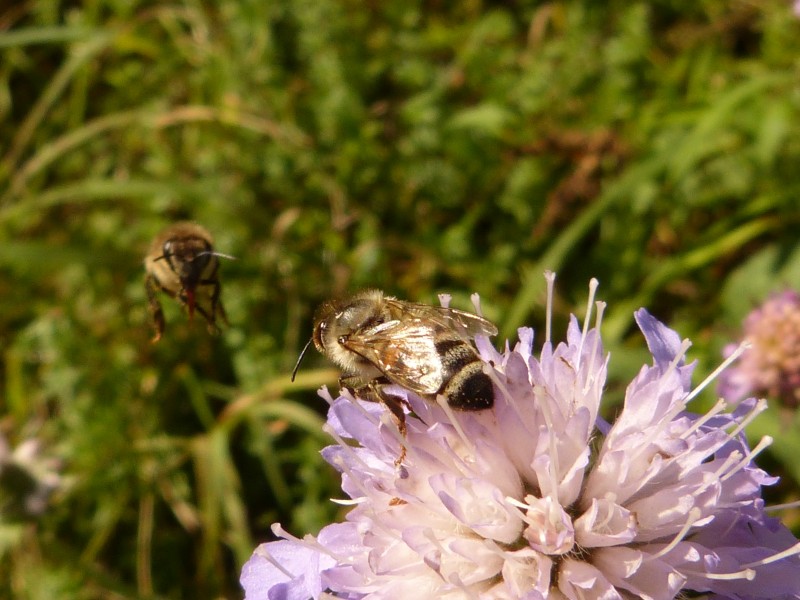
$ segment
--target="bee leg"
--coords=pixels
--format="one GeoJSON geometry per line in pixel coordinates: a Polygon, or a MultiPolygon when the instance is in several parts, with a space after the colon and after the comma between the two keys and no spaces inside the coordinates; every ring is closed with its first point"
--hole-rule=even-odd
{"type": "MultiPolygon", "coordinates": [[[[393,416],[399,431],[404,440],[407,434],[407,427],[405,418],[404,403],[400,398],[379,392],[381,397],[381,401],[389,410],[393,416]]],[[[399,456],[395,459],[395,466],[399,467],[406,458],[406,448],[404,444],[401,444],[399,456]]]]}
{"type": "MultiPolygon", "coordinates": [[[[210,316],[204,311],[201,312],[206,319],[209,325],[209,332],[217,335],[220,331],[216,324],[217,314],[225,325],[230,325],[220,297],[221,293],[221,285],[218,279],[215,278],[216,272],[216,268],[209,278],[201,280],[197,285],[207,285],[212,286],[210,298],[210,316]]],[[[196,308],[200,310],[200,306],[196,308]]]]}
{"type": "Polygon", "coordinates": [[[214,317],[218,314],[225,325],[230,325],[220,297],[221,293],[221,285],[217,276],[217,270],[219,266],[217,262],[210,277],[201,281],[202,284],[210,285],[213,287],[211,295],[211,313],[214,317]]]}
{"type": "Polygon", "coordinates": [[[213,307],[210,315],[201,305],[195,305],[195,310],[203,316],[207,322],[207,329],[212,335],[216,335],[220,333],[220,331],[215,322],[214,318],[213,307]]]}
{"type": "Polygon", "coordinates": [[[161,287],[155,278],[148,274],[145,278],[145,285],[148,302],[149,311],[151,315],[151,320],[156,331],[155,335],[152,341],[154,343],[159,341],[165,329],[165,321],[161,304],[158,298],[158,293],[161,287]]]}
{"type": "MultiPolygon", "coordinates": [[[[407,430],[404,407],[404,401],[400,398],[386,393],[383,389],[390,382],[382,377],[366,382],[357,376],[345,376],[339,377],[339,386],[349,391],[353,396],[363,400],[382,403],[390,411],[402,437],[406,438],[407,430]]],[[[401,444],[400,454],[394,464],[398,467],[406,457],[406,447],[401,444]]]]}
{"type": "MultiPolygon", "coordinates": [[[[385,393],[383,388],[385,384],[381,383],[380,380],[373,380],[369,386],[382,404],[388,408],[394,419],[402,438],[405,439],[407,434],[407,428],[404,407],[405,403],[402,398],[385,393]]],[[[399,456],[395,459],[395,466],[399,467],[405,459],[407,451],[405,445],[401,443],[400,452],[399,456]]]]}

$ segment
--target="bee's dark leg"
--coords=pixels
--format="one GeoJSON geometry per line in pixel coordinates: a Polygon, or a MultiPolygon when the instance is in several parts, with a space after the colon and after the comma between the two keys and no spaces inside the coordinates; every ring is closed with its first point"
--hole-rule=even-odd
{"type": "Polygon", "coordinates": [[[197,285],[207,285],[212,286],[212,290],[210,298],[211,308],[211,314],[214,318],[210,320],[215,323],[215,317],[218,315],[225,325],[230,325],[220,297],[221,295],[221,285],[218,279],[215,278],[216,268],[210,278],[201,280],[197,285]]]}
{"type": "MultiPolygon", "coordinates": [[[[393,416],[399,431],[403,439],[406,439],[407,429],[402,399],[377,391],[381,398],[381,402],[387,407],[393,416]]],[[[400,466],[406,457],[406,449],[405,445],[401,443],[400,452],[399,456],[395,459],[395,466],[400,466]]]]}
{"type": "Polygon", "coordinates": [[[145,285],[149,309],[151,316],[151,320],[156,331],[154,338],[152,340],[154,343],[160,340],[165,329],[165,321],[162,307],[158,298],[158,293],[162,287],[155,278],[148,274],[145,278],[145,285]]]}
{"type": "Polygon", "coordinates": [[[213,312],[210,314],[201,306],[198,304],[195,305],[195,310],[203,316],[207,322],[208,326],[208,330],[210,334],[216,335],[220,333],[219,329],[216,325],[215,321],[213,317],[213,312]]]}
{"type": "MultiPolygon", "coordinates": [[[[390,382],[382,377],[365,382],[362,378],[353,375],[340,377],[339,382],[340,386],[347,390],[354,396],[360,399],[373,402],[379,402],[388,408],[396,423],[401,436],[405,439],[407,432],[404,407],[404,402],[401,398],[385,393],[383,389],[390,382]]],[[[406,447],[401,444],[401,453],[394,463],[399,466],[406,457],[406,447]]]]}
{"type": "MultiPolygon", "coordinates": [[[[402,398],[385,393],[383,388],[387,382],[382,382],[379,378],[372,381],[368,384],[374,394],[382,404],[388,408],[394,419],[402,438],[405,439],[407,434],[407,427],[405,418],[404,403],[402,398]]],[[[406,447],[401,442],[400,453],[395,462],[395,466],[400,466],[406,457],[406,447]]]]}

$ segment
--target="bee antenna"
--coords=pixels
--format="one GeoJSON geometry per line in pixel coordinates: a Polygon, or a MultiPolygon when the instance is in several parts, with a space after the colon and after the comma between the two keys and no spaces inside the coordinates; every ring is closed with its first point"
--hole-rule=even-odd
{"type": "Polygon", "coordinates": [[[302,349],[292,373],[291,381],[294,382],[296,374],[305,355],[308,349],[313,341],[313,335],[302,349]]]}
{"type": "Polygon", "coordinates": [[[204,251],[197,254],[197,256],[214,255],[212,256],[220,257],[232,260],[238,259],[234,256],[214,251],[204,251]]]}

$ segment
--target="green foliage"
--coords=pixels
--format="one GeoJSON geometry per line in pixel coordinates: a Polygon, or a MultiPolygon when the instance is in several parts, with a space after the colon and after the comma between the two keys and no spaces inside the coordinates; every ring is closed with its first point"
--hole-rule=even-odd
{"type": "MultiPolygon", "coordinates": [[[[456,306],[468,307],[468,293],[480,292],[486,312],[509,337],[520,324],[543,324],[543,269],[558,271],[557,323],[582,310],[589,276],[601,280],[600,297],[609,303],[604,332],[613,355],[611,393],[642,363],[641,338],[632,333],[632,310],[643,305],[694,340],[702,366],[712,368],[746,310],[778,285],[797,285],[800,165],[800,27],[787,2],[678,2],[357,3],[350,0],[94,1],[81,3],[31,2],[0,9],[0,333],[2,344],[1,430],[14,444],[35,435],[62,464],[63,482],[43,516],[0,528],[0,596],[23,598],[238,598],[238,569],[275,520],[301,536],[334,518],[338,476],[319,458],[325,404],[313,391],[338,377],[319,357],[309,357],[294,385],[288,375],[310,330],[312,310],[323,298],[371,285],[405,298],[434,303],[439,291],[453,292],[456,306]],[[214,232],[217,250],[238,257],[222,264],[223,297],[232,326],[214,338],[165,299],[167,329],[163,341],[151,345],[141,260],[151,239],[166,223],[192,218],[214,232]]],[[[783,450],[774,454],[779,469],[796,455],[783,450]]],[[[785,497],[798,494],[789,469],[785,497]]]]}

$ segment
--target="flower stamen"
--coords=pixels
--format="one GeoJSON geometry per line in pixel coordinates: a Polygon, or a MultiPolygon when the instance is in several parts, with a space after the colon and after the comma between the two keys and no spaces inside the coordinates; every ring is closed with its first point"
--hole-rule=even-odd
{"type": "Polygon", "coordinates": [[[742,565],[742,567],[749,568],[770,564],[786,558],[800,554],[800,541],[798,543],[781,552],[772,555],[763,559],[742,565]]]}
{"type": "Polygon", "coordinates": [[[546,280],[547,286],[546,314],[545,329],[545,344],[549,344],[551,341],[552,313],[553,309],[553,304],[554,282],[557,275],[553,272],[546,269],[544,276],[546,280]]]}
{"type": "Polygon", "coordinates": [[[734,468],[719,479],[723,482],[726,481],[736,473],[753,461],[753,459],[765,449],[772,444],[773,438],[769,436],[764,436],[759,442],[756,447],[751,450],[745,455],[742,458],[734,468]]]}
{"type": "Polygon", "coordinates": [[[729,433],[729,437],[732,439],[738,435],[753,420],[762,412],[767,408],[767,402],[764,398],[758,400],[748,414],[747,414],[733,431],[729,433]]]}
{"type": "Polygon", "coordinates": [[[712,418],[727,408],[728,404],[724,399],[720,398],[710,410],[699,418],[694,421],[690,427],[680,434],[679,438],[685,440],[701,427],[707,423],[712,418]]]}
{"type": "Polygon", "coordinates": [[[785,503],[783,504],[773,505],[765,507],[765,511],[772,512],[794,508],[800,508],[800,501],[794,501],[796,502],[785,503]]]}
{"type": "Polygon", "coordinates": [[[674,537],[672,541],[659,551],[654,554],[648,555],[643,559],[646,561],[657,559],[667,554],[671,551],[681,542],[695,522],[699,520],[701,516],[701,510],[697,507],[693,507],[688,513],[686,521],[681,529],[674,537]]]}
{"type": "Polygon", "coordinates": [[[437,404],[444,410],[448,417],[450,423],[456,431],[468,452],[469,455],[474,456],[476,452],[475,447],[471,440],[466,435],[463,430],[455,413],[444,395],[439,394],[436,398],[437,404]]]}
{"type": "Polygon", "coordinates": [[[584,395],[587,394],[596,379],[594,366],[600,341],[600,337],[599,333],[603,315],[606,307],[606,303],[602,301],[596,301],[597,314],[595,324],[596,335],[590,353],[590,362],[587,369],[587,375],[583,390],[582,391],[584,395]]]}
{"type": "Polygon", "coordinates": [[[684,398],[684,403],[687,404],[695,397],[706,387],[713,381],[742,354],[752,345],[746,341],[741,343],[731,355],[726,359],[710,374],[684,398]]]}
{"type": "Polygon", "coordinates": [[[263,546],[256,550],[256,554],[264,558],[272,564],[276,568],[287,577],[291,580],[295,579],[296,575],[287,570],[280,562],[273,558],[272,554],[263,546]]]}
{"type": "Polygon", "coordinates": [[[589,291],[586,310],[586,314],[584,319],[580,342],[577,353],[577,359],[575,367],[577,372],[580,368],[582,356],[583,345],[588,333],[592,313],[592,309],[596,292],[600,282],[596,278],[592,278],[589,283],[589,291]]]}
{"type": "Polygon", "coordinates": [[[346,453],[363,467],[365,471],[369,471],[370,469],[369,465],[363,461],[347,442],[327,423],[325,423],[322,428],[324,432],[331,436],[346,453]]]}
{"type": "Polygon", "coordinates": [[[699,578],[703,578],[711,580],[736,580],[743,579],[751,581],[756,577],[756,571],[752,569],[745,569],[741,571],[726,573],[717,573],[701,572],[682,569],[682,573],[685,575],[691,575],[699,578]]]}

